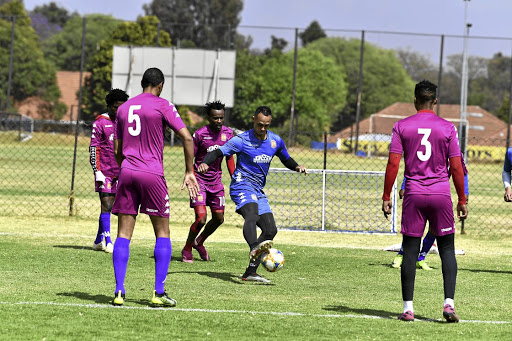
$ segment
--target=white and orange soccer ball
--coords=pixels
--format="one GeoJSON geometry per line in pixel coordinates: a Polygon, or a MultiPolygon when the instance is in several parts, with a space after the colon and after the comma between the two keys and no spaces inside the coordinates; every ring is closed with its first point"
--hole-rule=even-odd
{"type": "Polygon", "coordinates": [[[272,248],[267,252],[262,254],[261,263],[267,271],[271,272],[275,272],[283,268],[284,264],[284,257],[283,253],[279,250],[274,248],[272,248]]]}

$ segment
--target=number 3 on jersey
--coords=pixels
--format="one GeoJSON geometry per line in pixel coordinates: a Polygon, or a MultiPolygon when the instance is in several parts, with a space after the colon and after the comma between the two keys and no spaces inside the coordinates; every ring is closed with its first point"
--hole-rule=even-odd
{"type": "Polygon", "coordinates": [[[422,139],[421,140],[421,145],[425,146],[425,153],[421,152],[422,151],[417,151],[417,155],[420,160],[422,161],[426,161],[430,159],[432,153],[432,149],[431,144],[428,140],[429,137],[431,133],[431,129],[418,128],[418,134],[423,135],[422,139]]]}
{"type": "Polygon", "coordinates": [[[134,111],[139,110],[141,109],[141,105],[131,105],[129,108],[128,119],[128,123],[135,123],[134,127],[130,126],[128,128],[128,132],[133,136],[137,136],[140,134],[141,130],[141,123],[139,115],[135,114],[134,111]]]}

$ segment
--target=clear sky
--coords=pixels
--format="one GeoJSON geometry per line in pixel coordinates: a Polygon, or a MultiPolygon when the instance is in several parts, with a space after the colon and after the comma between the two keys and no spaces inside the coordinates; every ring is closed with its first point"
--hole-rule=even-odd
{"type": "MultiPolygon", "coordinates": [[[[241,18],[241,26],[261,26],[284,27],[291,29],[274,29],[268,30],[239,27],[239,33],[253,36],[254,42],[253,47],[262,48],[270,46],[270,35],[286,39],[293,44],[293,27],[301,29],[306,28],[312,20],[317,20],[329,36],[336,35],[360,37],[360,32],[341,32],[336,30],[370,31],[365,36],[368,41],[387,48],[408,48],[430,54],[433,60],[439,57],[440,38],[436,36],[411,36],[373,33],[372,31],[410,32],[437,35],[463,35],[465,28],[464,16],[466,3],[464,0],[431,0],[427,1],[413,0],[245,0],[241,18]]],[[[489,57],[498,51],[510,56],[512,48],[512,26],[509,21],[512,11],[512,0],[472,0],[467,3],[468,22],[472,24],[470,31],[469,53],[489,57]],[[507,39],[486,40],[474,38],[478,36],[493,37],[502,37],[507,39]]],[[[144,13],[142,6],[151,0],[55,0],[57,4],[67,9],[71,12],[76,11],[81,14],[97,13],[108,14],[121,19],[133,20],[144,13]]],[[[462,52],[462,39],[447,37],[445,41],[445,55],[462,52]]],[[[52,0],[24,0],[25,6],[29,11],[36,6],[50,2],[52,0]]]]}

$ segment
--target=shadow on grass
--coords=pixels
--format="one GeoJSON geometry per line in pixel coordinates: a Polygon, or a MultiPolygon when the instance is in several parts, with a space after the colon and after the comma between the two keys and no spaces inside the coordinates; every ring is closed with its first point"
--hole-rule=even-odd
{"type": "Polygon", "coordinates": [[[53,245],[53,247],[58,248],[74,249],[81,250],[91,250],[92,252],[92,247],[88,246],[72,245],[53,245]]]}
{"type": "MultiPolygon", "coordinates": [[[[101,294],[96,295],[92,295],[88,293],[74,291],[76,292],[71,292],[59,293],[55,294],[58,296],[73,297],[83,300],[92,301],[99,304],[110,304],[113,299],[113,294],[112,296],[100,295],[101,294]]],[[[135,300],[127,298],[126,297],[125,301],[142,305],[149,305],[149,300],[135,300]]]]}
{"type": "Polygon", "coordinates": [[[196,274],[216,279],[218,279],[229,282],[237,284],[243,284],[245,283],[240,280],[240,275],[236,275],[232,273],[226,272],[222,272],[202,271],[173,271],[172,273],[196,274]]]}
{"type": "MultiPolygon", "coordinates": [[[[348,314],[355,314],[362,315],[375,316],[388,319],[397,319],[400,312],[393,312],[366,308],[362,309],[356,308],[340,305],[332,305],[322,308],[325,310],[348,314]]],[[[415,318],[430,321],[435,322],[437,321],[426,318],[420,315],[415,314],[415,318]]]]}
{"type": "Polygon", "coordinates": [[[512,274],[512,271],[491,270],[487,269],[472,269],[458,268],[458,271],[467,271],[477,273],[481,273],[481,272],[485,273],[500,274],[512,274]]]}

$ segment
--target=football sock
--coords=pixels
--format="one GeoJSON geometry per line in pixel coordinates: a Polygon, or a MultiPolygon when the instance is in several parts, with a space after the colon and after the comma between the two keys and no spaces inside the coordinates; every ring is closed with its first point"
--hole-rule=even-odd
{"type": "Polygon", "coordinates": [[[455,308],[454,304],[454,300],[451,298],[446,298],[444,302],[443,307],[447,304],[448,304],[453,308],[455,308]]]}
{"type": "Polygon", "coordinates": [[[192,251],[192,248],[193,242],[189,242],[187,241],[183,249],[183,250],[188,251],[192,251]]]}
{"type": "Polygon", "coordinates": [[[413,301],[404,301],[404,305],[403,310],[404,313],[408,311],[414,312],[413,305],[413,301]]]}
{"type": "Polygon", "coordinates": [[[113,257],[113,261],[116,283],[116,293],[120,291],[124,294],[125,292],[124,283],[126,275],[127,267],[129,256],[130,249],[129,248],[130,244],[130,240],[122,237],[118,237],[115,242],[114,246],[113,257]]]}
{"type": "Polygon", "coordinates": [[[161,294],[165,291],[164,287],[168,271],[171,258],[172,250],[172,246],[170,238],[157,238],[156,241],[154,250],[155,266],[155,289],[156,293],[161,294]]]}
{"type": "Polygon", "coordinates": [[[430,250],[435,240],[435,236],[429,232],[430,233],[427,233],[423,240],[423,242],[418,259],[418,261],[423,261],[430,250]]]}
{"type": "Polygon", "coordinates": [[[256,225],[260,218],[258,214],[258,203],[248,203],[241,207],[238,211],[243,217],[244,219],[243,232],[244,238],[249,246],[253,249],[255,242],[257,245],[257,229],[256,225]]]}
{"type": "Polygon", "coordinates": [[[197,246],[203,245],[204,242],[206,238],[203,236],[204,232],[202,233],[195,239],[194,244],[197,246]]]}
{"type": "Polygon", "coordinates": [[[442,264],[442,269],[444,288],[444,298],[454,298],[456,284],[457,270],[457,262],[455,257],[454,238],[454,234],[449,234],[441,237],[437,237],[438,244],[438,248],[442,264]]]}
{"type": "Polygon", "coordinates": [[[247,268],[245,272],[246,275],[251,274],[253,274],[257,272],[257,268],[258,268],[261,262],[261,255],[258,259],[249,262],[249,266],[247,268]]]}
{"type": "Polygon", "coordinates": [[[401,268],[401,275],[402,295],[403,301],[413,301],[414,288],[416,271],[416,263],[420,247],[421,239],[420,237],[412,237],[403,235],[403,241],[402,243],[404,252],[403,257],[401,268]]]}
{"type": "Polygon", "coordinates": [[[98,225],[98,229],[96,238],[94,242],[96,244],[100,243],[102,241],[103,235],[103,227],[102,223],[101,214],[100,215],[98,225]]]}
{"type": "Polygon", "coordinates": [[[104,213],[101,213],[100,218],[101,223],[103,231],[103,235],[105,238],[105,243],[107,244],[112,243],[110,235],[110,230],[111,214],[108,212],[104,213]]]}
{"type": "Polygon", "coordinates": [[[223,223],[224,210],[212,210],[212,219],[205,225],[204,229],[200,235],[195,239],[194,244],[197,245],[203,245],[204,241],[211,235],[215,232],[218,227],[223,223]]]}

